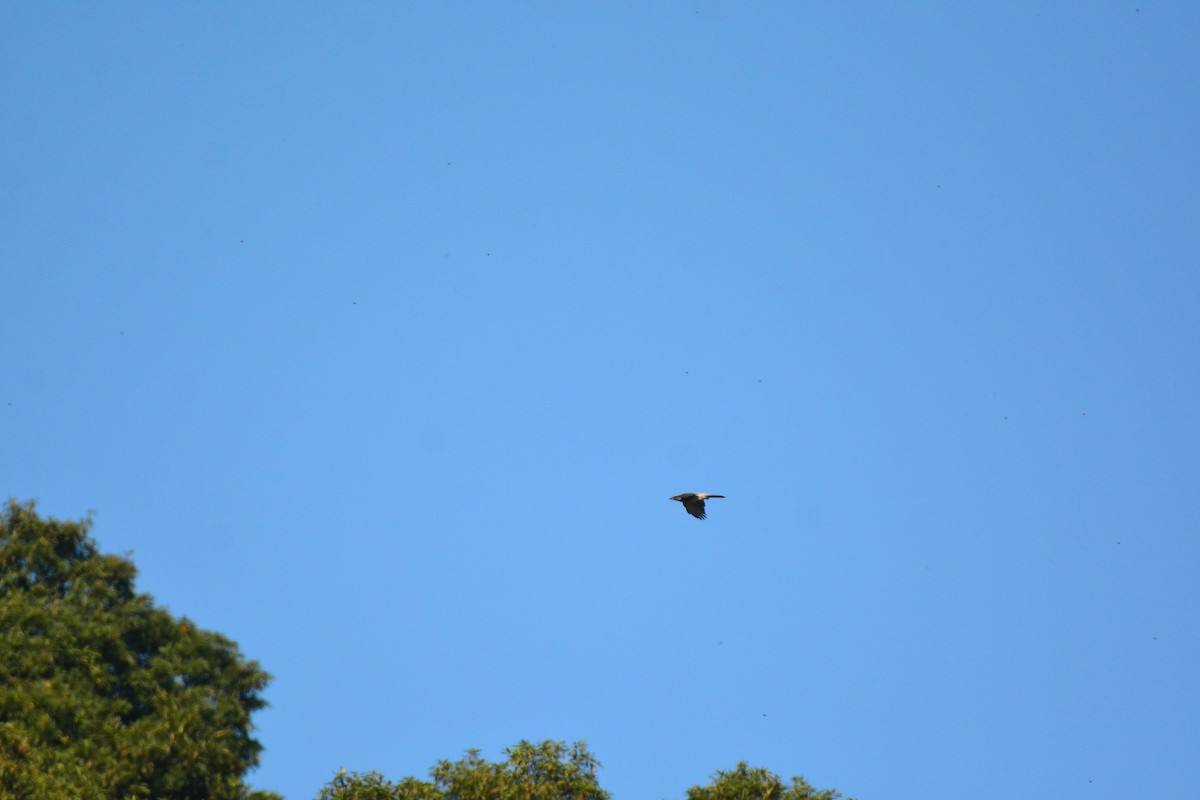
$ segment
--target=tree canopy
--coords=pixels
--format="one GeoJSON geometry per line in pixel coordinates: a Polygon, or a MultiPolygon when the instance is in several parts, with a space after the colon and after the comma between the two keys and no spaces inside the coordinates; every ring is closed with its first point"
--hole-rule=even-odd
{"type": "Polygon", "coordinates": [[[763,768],[748,767],[745,762],[740,762],[735,769],[728,771],[718,771],[706,786],[695,786],[688,790],[687,800],[837,800],[843,796],[834,789],[817,790],[805,781],[802,776],[793,777],[790,785],[785,783],[779,776],[763,768]]]}
{"type": "Polygon", "coordinates": [[[270,678],[255,662],[244,659],[233,642],[219,634],[201,630],[186,618],[177,618],[134,589],[135,567],[129,559],[100,553],[87,534],[89,523],[39,518],[33,503],[10,501],[0,514],[0,796],[37,800],[133,798],[168,798],[184,800],[271,800],[279,795],[248,789],[243,776],[257,764],[262,745],[252,737],[251,713],[265,706],[261,693],[270,678]]]}
{"type": "Polygon", "coordinates": [[[505,751],[506,760],[492,763],[480,757],[478,750],[470,750],[458,761],[441,761],[430,770],[431,782],[407,777],[396,783],[389,782],[377,773],[362,774],[341,772],[321,791],[318,800],[609,800],[609,794],[599,787],[595,775],[599,763],[587,750],[583,741],[569,747],[562,742],[547,741],[537,744],[523,741],[505,751]]]}
{"type": "MultiPolygon", "coordinates": [[[[462,759],[454,762],[442,761],[430,770],[431,782],[409,776],[394,784],[375,772],[365,774],[340,772],[321,792],[317,800],[607,800],[610,796],[597,782],[596,771],[600,764],[581,741],[569,746],[560,741],[545,741],[539,744],[523,741],[505,751],[506,760],[488,763],[476,750],[469,750],[462,759]]],[[[749,767],[743,762],[731,771],[717,771],[707,785],[693,787],[687,791],[687,800],[838,800],[843,796],[833,789],[817,790],[800,777],[793,778],[790,784],[766,769],[749,767]]]]}

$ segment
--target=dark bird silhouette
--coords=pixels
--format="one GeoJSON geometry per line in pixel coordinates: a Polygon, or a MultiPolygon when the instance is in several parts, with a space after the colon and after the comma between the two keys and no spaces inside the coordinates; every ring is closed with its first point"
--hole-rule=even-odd
{"type": "Polygon", "coordinates": [[[681,502],[688,513],[694,517],[701,519],[706,519],[705,500],[711,498],[720,498],[724,499],[724,496],[704,493],[682,493],[668,499],[681,502]]]}

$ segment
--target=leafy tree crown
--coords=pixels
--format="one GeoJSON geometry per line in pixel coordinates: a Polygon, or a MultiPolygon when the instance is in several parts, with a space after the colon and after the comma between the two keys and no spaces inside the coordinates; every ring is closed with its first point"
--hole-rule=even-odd
{"type": "Polygon", "coordinates": [[[270,678],[256,662],[243,659],[234,643],[219,634],[198,629],[188,618],[176,618],[133,588],[137,570],[128,558],[100,553],[88,535],[89,523],[39,518],[34,503],[9,502],[0,517],[0,796],[45,799],[167,798],[184,800],[269,800],[278,795],[248,790],[242,776],[257,765],[262,746],[251,735],[250,714],[266,705],[260,694],[270,678]]]}

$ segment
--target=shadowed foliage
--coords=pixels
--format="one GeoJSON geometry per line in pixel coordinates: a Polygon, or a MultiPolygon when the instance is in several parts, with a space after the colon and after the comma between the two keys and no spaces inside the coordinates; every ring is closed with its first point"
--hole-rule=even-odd
{"type": "Polygon", "coordinates": [[[259,695],[270,678],[255,662],[243,659],[234,643],[157,607],[152,597],[134,592],[135,566],[127,558],[99,553],[87,533],[89,523],[40,519],[33,504],[10,501],[0,514],[0,796],[31,800],[157,798],[187,800],[271,800],[279,795],[246,788],[242,776],[257,764],[261,746],[251,735],[250,713],[266,705],[259,695]]]}

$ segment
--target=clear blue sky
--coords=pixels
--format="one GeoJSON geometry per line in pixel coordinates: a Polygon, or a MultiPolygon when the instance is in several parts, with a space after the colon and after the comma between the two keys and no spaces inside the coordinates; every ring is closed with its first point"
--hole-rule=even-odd
{"type": "Polygon", "coordinates": [[[1200,6],[1187,3],[690,3],[12,3],[0,10],[0,270],[0,491],[62,518],[96,512],[93,533],[106,552],[133,552],[142,588],[171,610],[229,636],[275,676],[257,726],[266,750],[253,784],[308,799],[341,767],[401,778],[477,746],[490,759],[520,739],[585,739],[604,764],[600,781],[620,800],[673,798],[741,759],[867,799],[1194,796],[1200,735],[1200,435],[1200,6]],[[666,498],[684,490],[723,493],[701,523],[666,498]]]}

